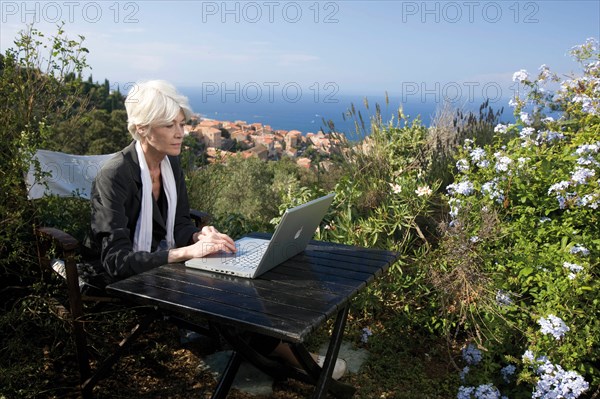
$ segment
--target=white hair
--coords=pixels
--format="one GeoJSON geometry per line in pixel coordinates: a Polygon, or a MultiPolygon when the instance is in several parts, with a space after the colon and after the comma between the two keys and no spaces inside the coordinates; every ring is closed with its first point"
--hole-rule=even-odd
{"type": "Polygon", "coordinates": [[[173,85],[163,80],[152,80],[150,81],[137,83],[130,89],[125,101],[125,105],[128,117],[128,129],[133,138],[139,141],[141,137],[138,131],[138,127],[147,127],[146,135],[153,126],[159,126],[169,124],[183,111],[186,121],[192,116],[192,111],[189,105],[187,97],[180,94],[173,85]]]}

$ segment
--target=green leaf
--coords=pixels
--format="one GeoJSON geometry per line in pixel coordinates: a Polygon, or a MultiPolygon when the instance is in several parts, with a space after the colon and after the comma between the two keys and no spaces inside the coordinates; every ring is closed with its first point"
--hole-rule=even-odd
{"type": "Polygon", "coordinates": [[[519,272],[519,276],[521,277],[525,277],[528,276],[532,274],[534,270],[534,268],[530,267],[525,267],[519,272]]]}

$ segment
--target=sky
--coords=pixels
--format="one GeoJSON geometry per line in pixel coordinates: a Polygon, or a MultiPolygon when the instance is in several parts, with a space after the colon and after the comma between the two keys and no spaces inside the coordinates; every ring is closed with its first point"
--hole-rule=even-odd
{"type": "Polygon", "coordinates": [[[1,1],[0,52],[12,46],[17,33],[31,23],[46,34],[55,33],[58,22],[65,21],[64,29],[69,37],[85,36],[84,45],[89,49],[88,62],[93,68],[86,73],[96,81],[109,80],[112,87],[127,88],[137,81],[151,79],[164,79],[182,87],[199,87],[207,97],[236,93],[244,98],[309,96],[318,101],[344,94],[370,95],[388,93],[410,100],[452,98],[509,97],[513,89],[512,74],[522,68],[534,75],[543,63],[561,75],[577,70],[577,66],[568,53],[569,49],[591,37],[600,37],[600,1],[379,1],[314,1],[112,1],[59,1],[45,2],[1,1]]]}

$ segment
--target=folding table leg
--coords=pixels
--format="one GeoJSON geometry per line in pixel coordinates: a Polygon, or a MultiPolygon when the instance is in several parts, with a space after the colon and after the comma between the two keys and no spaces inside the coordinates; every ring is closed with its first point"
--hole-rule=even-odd
{"type": "Polygon", "coordinates": [[[226,328],[218,328],[221,334],[234,349],[234,351],[213,395],[211,399],[224,399],[229,391],[242,360],[246,359],[259,369],[277,379],[287,376],[315,385],[313,399],[320,399],[325,397],[328,391],[338,398],[348,399],[354,395],[355,387],[336,381],[331,378],[342,341],[343,335],[349,308],[347,304],[343,309],[338,312],[330,341],[323,368],[319,367],[302,343],[291,344],[292,349],[298,360],[306,372],[306,374],[296,372],[280,363],[267,358],[257,352],[246,343],[244,339],[234,332],[226,328]]]}
{"type": "MultiPolygon", "coordinates": [[[[336,318],[332,335],[328,348],[322,371],[317,382],[312,398],[317,399],[325,397],[328,387],[331,382],[331,378],[339,352],[342,341],[345,326],[350,305],[346,304],[343,309],[339,311],[336,318]]],[[[353,388],[350,396],[353,394],[354,390],[353,388]]]]}
{"type": "Polygon", "coordinates": [[[233,351],[233,352],[225,369],[212,396],[212,399],[225,399],[229,392],[242,361],[242,357],[237,351],[233,351]]]}
{"type": "Polygon", "coordinates": [[[348,312],[347,306],[339,312],[336,319],[334,330],[331,337],[323,368],[319,367],[303,344],[292,344],[292,350],[306,372],[307,372],[308,382],[316,386],[313,394],[313,398],[323,398],[328,391],[336,397],[346,399],[352,397],[356,389],[350,385],[334,380],[331,377],[340,348],[348,312]]]}

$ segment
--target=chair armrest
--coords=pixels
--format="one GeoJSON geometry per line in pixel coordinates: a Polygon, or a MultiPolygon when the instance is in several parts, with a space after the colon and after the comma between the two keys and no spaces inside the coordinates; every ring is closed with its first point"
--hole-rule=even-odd
{"type": "Polygon", "coordinates": [[[192,219],[196,225],[196,227],[200,228],[205,226],[209,224],[211,220],[211,216],[208,213],[199,211],[194,209],[190,209],[190,215],[192,219]]]}
{"type": "Polygon", "coordinates": [[[46,241],[48,240],[55,244],[61,250],[66,253],[74,251],[79,248],[79,242],[72,236],[58,229],[50,227],[40,227],[36,229],[36,233],[39,239],[46,241]]]}
{"type": "Polygon", "coordinates": [[[76,258],[80,244],[79,241],[69,234],[59,229],[50,227],[38,227],[35,232],[37,237],[38,253],[38,260],[43,272],[44,270],[52,271],[69,280],[69,274],[74,281],[78,281],[78,273],[76,267],[76,258]],[[63,260],[64,266],[62,272],[54,268],[52,264],[53,262],[50,255],[50,249],[56,249],[58,252],[57,257],[63,260]]]}
{"type": "Polygon", "coordinates": [[[50,227],[38,227],[36,231],[38,246],[38,254],[40,265],[47,270],[49,269],[66,279],[72,317],[76,320],[83,315],[83,308],[79,283],[79,275],[76,264],[76,257],[79,246],[79,242],[72,236],[58,229],[50,227]],[[62,257],[64,261],[64,275],[51,267],[51,262],[48,252],[53,246],[62,252],[62,257]]]}

